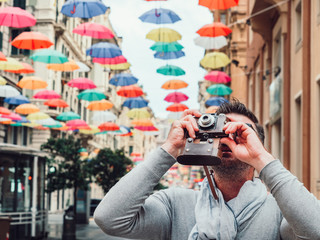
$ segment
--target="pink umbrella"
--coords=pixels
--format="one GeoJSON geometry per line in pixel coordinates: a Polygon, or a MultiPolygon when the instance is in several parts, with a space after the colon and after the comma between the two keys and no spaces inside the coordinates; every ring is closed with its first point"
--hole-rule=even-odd
{"type": "Polygon", "coordinates": [[[188,100],[189,97],[185,94],[180,92],[173,92],[169,94],[163,99],[168,102],[180,103],[180,102],[188,100]]]}
{"type": "Polygon", "coordinates": [[[227,83],[231,81],[231,79],[225,72],[219,71],[213,71],[209,72],[207,75],[206,74],[204,78],[209,81],[216,83],[223,83],[223,84],[227,83]]]}
{"type": "Polygon", "coordinates": [[[105,64],[111,65],[123,63],[127,63],[127,59],[123,56],[122,55],[112,58],[93,58],[93,60],[92,60],[94,63],[105,64]]]}
{"type": "Polygon", "coordinates": [[[23,28],[33,26],[36,24],[36,18],[28,12],[18,7],[8,7],[4,8],[0,8],[0,24],[1,26],[5,26],[17,28],[23,28]]]}
{"type": "Polygon", "coordinates": [[[73,87],[80,89],[93,89],[97,87],[92,80],[91,80],[87,78],[76,78],[74,79],[73,79],[67,83],[68,86],[73,87]]]}
{"type": "Polygon", "coordinates": [[[134,128],[138,130],[145,131],[159,131],[159,129],[158,129],[154,126],[135,126],[134,128]]]}
{"type": "Polygon", "coordinates": [[[3,115],[3,117],[16,121],[18,121],[22,119],[22,117],[18,114],[11,112],[13,113],[11,113],[8,115],[3,115]]]}
{"type": "Polygon", "coordinates": [[[62,97],[59,94],[52,90],[42,90],[38,92],[33,96],[33,98],[40,99],[57,99],[62,97]]]}
{"type": "Polygon", "coordinates": [[[76,120],[71,120],[66,122],[66,126],[76,129],[79,128],[87,127],[85,128],[89,127],[87,123],[83,120],[79,119],[74,119],[76,120]]]}
{"type": "Polygon", "coordinates": [[[134,162],[143,161],[143,158],[141,157],[137,157],[133,158],[133,160],[134,162]]]}
{"type": "Polygon", "coordinates": [[[93,38],[102,39],[111,39],[115,36],[114,35],[111,30],[103,25],[97,23],[87,22],[79,25],[75,28],[74,28],[72,32],[83,36],[88,36],[93,38]]]}

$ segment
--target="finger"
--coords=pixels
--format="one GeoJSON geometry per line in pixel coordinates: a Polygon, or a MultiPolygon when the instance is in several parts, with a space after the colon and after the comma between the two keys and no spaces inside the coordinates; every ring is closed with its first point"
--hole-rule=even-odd
{"type": "Polygon", "coordinates": [[[186,121],[181,121],[181,124],[183,128],[186,128],[190,137],[194,138],[196,137],[195,135],[195,131],[191,123],[192,122],[186,121]]]}
{"type": "Polygon", "coordinates": [[[226,137],[225,138],[221,138],[220,141],[221,144],[224,144],[228,146],[232,152],[233,152],[236,146],[237,145],[235,141],[230,138],[226,137]]]}
{"type": "Polygon", "coordinates": [[[188,109],[184,110],[184,111],[182,115],[182,119],[183,118],[188,115],[197,116],[195,117],[200,117],[201,115],[201,114],[198,110],[194,109],[188,109]]]}
{"type": "Polygon", "coordinates": [[[197,122],[193,116],[189,115],[188,115],[183,119],[186,121],[190,121],[195,131],[199,131],[198,125],[197,122]]]}

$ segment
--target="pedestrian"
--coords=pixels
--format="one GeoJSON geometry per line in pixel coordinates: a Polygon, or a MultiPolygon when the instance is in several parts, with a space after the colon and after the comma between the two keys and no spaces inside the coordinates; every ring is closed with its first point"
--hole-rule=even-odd
{"type": "Polygon", "coordinates": [[[176,162],[176,158],[185,146],[185,138],[184,129],[188,130],[189,136],[195,138],[195,132],[199,130],[197,123],[193,116],[200,117],[200,112],[193,110],[186,110],[181,119],[173,123],[166,142],[147,159],[126,175],[108,192],[95,211],[94,218],[96,222],[105,233],[112,235],[134,239],[208,240],[213,239],[225,240],[238,239],[320,239],[320,202],[303,185],[297,178],[284,168],[280,161],[274,158],[263,146],[264,132],[254,114],[238,101],[234,100],[229,103],[221,104],[216,114],[224,113],[231,121],[224,126],[225,133],[230,135],[221,139],[222,160],[220,165],[208,167],[213,170],[214,189],[218,199],[213,197],[207,178],[203,181],[200,192],[189,189],[171,188],[153,193],[154,188],[165,173],[176,162]],[[254,170],[259,174],[259,178],[254,178],[254,170]],[[236,132],[237,138],[233,138],[236,132]]]}

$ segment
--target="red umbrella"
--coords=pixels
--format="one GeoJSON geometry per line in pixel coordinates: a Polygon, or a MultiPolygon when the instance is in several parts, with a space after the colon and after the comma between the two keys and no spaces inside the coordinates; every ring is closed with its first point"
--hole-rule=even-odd
{"type": "Polygon", "coordinates": [[[124,86],[120,88],[117,92],[118,95],[124,97],[138,97],[144,94],[143,93],[143,92],[141,88],[137,86],[133,85],[128,85],[130,86],[124,86]]]}
{"type": "Polygon", "coordinates": [[[11,111],[8,109],[4,107],[0,107],[0,114],[7,115],[11,114],[11,111]]]}
{"type": "Polygon", "coordinates": [[[220,10],[225,10],[238,5],[239,4],[239,0],[199,0],[199,5],[201,5],[207,7],[211,10],[215,9],[220,10]]]}
{"type": "Polygon", "coordinates": [[[116,123],[110,122],[106,122],[101,124],[97,127],[102,131],[116,131],[120,129],[120,128],[116,123]]]}
{"type": "Polygon", "coordinates": [[[209,72],[207,75],[206,74],[204,78],[209,81],[216,83],[227,83],[231,81],[231,79],[225,72],[219,71],[213,71],[209,72]]]}
{"type": "Polygon", "coordinates": [[[7,61],[6,57],[0,50],[0,61],[7,61]]]}
{"type": "Polygon", "coordinates": [[[129,155],[131,156],[135,156],[137,157],[141,156],[141,153],[133,152],[129,155]]]}
{"type": "Polygon", "coordinates": [[[170,93],[163,99],[168,102],[180,103],[180,102],[188,100],[189,97],[185,94],[180,92],[174,92],[170,93]]]}
{"type": "Polygon", "coordinates": [[[61,98],[61,96],[59,94],[52,90],[42,90],[38,92],[33,96],[33,98],[40,99],[54,99],[61,98]]]}
{"type": "Polygon", "coordinates": [[[102,39],[112,39],[114,36],[113,32],[108,28],[103,25],[97,23],[87,22],[79,25],[75,28],[74,28],[72,32],[83,36],[88,36],[93,38],[102,39]]]}
{"type": "Polygon", "coordinates": [[[186,105],[179,103],[175,103],[171,105],[166,108],[167,111],[176,112],[181,112],[187,109],[189,109],[186,105]]]}
{"type": "Polygon", "coordinates": [[[127,59],[123,56],[122,55],[112,58],[93,58],[93,60],[91,60],[95,63],[104,64],[112,65],[116,64],[127,63],[127,59]]]}
{"type": "Polygon", "coordinates": [[[0,8],[0,24],[1,26],[5,26],[17,28],[23,28],[33,26],[36,24],[36,18],[28,12],[18,7],[7,7],[3,8],[0,8]]]}
{"type": "Polygon", "coordinates": [[[30,64],[21,62],[21,63],[23,66],[23,68],[22,69],[14,70],[4,70],[4,71],[13,73],[18,74],[25,74],[34,73],[35,71],[31,65],[30,64]]]}
{"type": "Polygon", "coordinates": [[[220,22],[213,22],[213,23],[205,25],[196,32],[202,37],[211,37],[226,36],[230,34],[233,31],[224,24],[220,22]]]}
{"type": "Polygon", "coordinates": [[[92,80],[91,80],[87,78],[76,78],[74,79],[73,79],[67,83],[68,86],[73,87],[80,89],[93,89],[97,87],[92,80]]]}
{"type": "Polygon", "coordinates": [[[48,48],[53,45],[53,44],[48,37],[39,32],[23,32],[15,38],[11,43],[11,45],[17,48],[22,49],[26,49],[33,50],[37,49],[48,48]]]}
{"type": "Polygon", "coordinates": [[[44,105],[46,105],[50,107],[56,107],[65,108],[70,106],[63,100],[61,99],[51,99],[49,100],[45,102],[44,101],[44,105]]]}

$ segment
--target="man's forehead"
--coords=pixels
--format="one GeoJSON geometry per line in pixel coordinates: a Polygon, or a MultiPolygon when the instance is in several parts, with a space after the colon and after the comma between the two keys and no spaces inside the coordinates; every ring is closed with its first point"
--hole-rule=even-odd
{"type": "Polygon", "coordinates": [[[250,123],[250,124],[254,125],[254,122],[249,118],[241,114],[235,113],[228,113],[225,115],[229,118],[230,118],[231,121],[237,121],[246,123],[250,123]]]}

